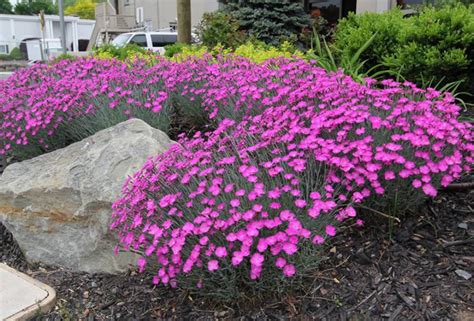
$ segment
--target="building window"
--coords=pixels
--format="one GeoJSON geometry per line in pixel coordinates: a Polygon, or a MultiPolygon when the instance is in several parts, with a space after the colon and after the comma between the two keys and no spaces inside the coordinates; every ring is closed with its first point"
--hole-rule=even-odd
{"type": "Polygon", "coordinates": [[[6,45],[0,45],[0,54],[9,54],[9,50],[8,45],[4,44],[6,45]]]}
{"type": "Polygon", "coordinates": [[[320,16],[326,19],[329,24],[334,24],[341,18],[342,14],[342,0],[326,0],[328,1],[320,0],[308,0],[308,8],[309,12],[313,17],[320,16]]]}
{"type": "Polygon", "coordinates": [[[131,5],[131,0],[124,0],[124,6],[127,6],[131,5]]]}
{"type": "Polygon", "coordinates": [[[414,6],[423,4],[425,2],[429,2],[431,1],[417,0],[396,0],[397,6],[401,7],[402,9],[409,8],[414,6]]]}
{"type": "Polygon", "coordinates": [[[137,8],[136,9],[136,20],[137,24],[139,24],[143,23],[144,19],[144,9],[143,7],[139,7],[137,8]]]}

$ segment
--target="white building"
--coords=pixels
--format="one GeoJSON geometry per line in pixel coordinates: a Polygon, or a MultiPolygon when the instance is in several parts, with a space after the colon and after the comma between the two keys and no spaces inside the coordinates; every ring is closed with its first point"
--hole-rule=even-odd
{"type": "MultiPolygon", "coordinates": [[[[176,23],[177,15],[177,0],[106,0],[96,4],[95,14],[97,23],[93,32],[89,48],[90,49],[96,44],[108,40],[115,35],[133,30],[136,31],[154,31],[167,28],[176,23]]],[[[191,0],[191,22],[193,26],[199,23],[204,13],[214,11],[219,8],[219,2],[216,0],[191,0]]]]}
{"type": "MultiPolygon", "coordinates": [[[[59,16],[55,15],[45,15],[45,26],[42,34],[40,24],[40,20],[38,16],[15,15],[10,15],[0,14],[0,54],[5,54],[10,52],[14,47],[19,47],[24,40],[45,38],[49,39],[54,38],[60,38],[59,16]]],[[[69,51],[79,51],[79,44],[80,40],[89,40],[95,24],[95,20],[84,20],[77,17],[65,16],[66,41],[66,45],[69,51]]]]}

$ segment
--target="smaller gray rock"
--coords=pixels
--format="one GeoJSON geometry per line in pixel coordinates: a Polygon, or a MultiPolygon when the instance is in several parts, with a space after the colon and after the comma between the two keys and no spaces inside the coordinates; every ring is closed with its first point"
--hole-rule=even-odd
{"type": "Polygon", "coordinates": [[[467,230],[468,228],[468,227],[467,223],[463,222],[464,223],[459,223],[458,226],[459,228],[467,230]]]}
{"type": "Polygon", "coordinates": [[[468,280],[471,279],[472,275],[468,272],[464,270],[458,269],[454,271],[456,272],[455,273],[460,277],[466,279],[464,280],[468,280]]]}

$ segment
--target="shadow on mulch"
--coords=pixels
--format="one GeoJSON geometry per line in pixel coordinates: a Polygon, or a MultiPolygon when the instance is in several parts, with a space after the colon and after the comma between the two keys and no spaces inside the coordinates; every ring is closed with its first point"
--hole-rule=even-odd
{"type": "Polygon", "coordinates": [[[54,311],[46,315],[38,316],[35,320],[149,320],[153,319],[202,320],[229,319],[252,320],[285,320],[289,319],[340,320],[474,320],[474,284],[472,276],[474,272],[474,191],[463,193],[444,193],[429,203],[418,213],[407,218],[389,234],[387,226],[367,227],[359,230],[347,229],[337,236],[330,253],[331,257],[317,272],[310,292],[296,296],[287,296],[279,302],[264,302],[258,307],[215,307],[176,290],[153,287],[150,277],[132,272],[116,275],[75,273],[47,266],[28,266],[21,253],[6,229],[0,225],[1,245],[0,256],[4,262],[52,286],[57,292],[58,301],[54,311]]]}

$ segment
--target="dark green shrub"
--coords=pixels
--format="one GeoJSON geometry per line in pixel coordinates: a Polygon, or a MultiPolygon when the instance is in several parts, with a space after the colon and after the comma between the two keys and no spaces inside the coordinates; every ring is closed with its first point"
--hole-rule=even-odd
{"type": "Polygon", "coordinates": [[[464,80],[464,89],[474,80],[474,6],[455,5],[441,8],[429,7],[424,7],[418,16],[411,17],[407,19],[409,23],[405,31],[399,35],[400,44],[392,53],[383,57],[382,63],[393,71],[397,71],[404,78],[420,84],[429,81],[448,83],[459,80],[464,80]]]}
{"type": "Polygon", "coordinates": [[[300,1],[296,0],[229,0],[226,6],[226,11],[230,12],[237,20],[240,26],[240,29],[246,32],[248,36],[253,37],[268,44],[277,45],[284,41],[295,40],[302,30],[310,25],[310,17],[304,10],[300,1]]]}
{"type": "Polygon", "coordinates": [[[22,60],[23,58],[23,56],[19,48],[17,47],[16,47],[12,49],[9,55],[12,60],[22,60]]]}
{"type": "Polygon", "coordinates": [[[337,50],[339,56],[351,57],[372,37],[374,37],[370,47],[362,53],[360,59],[367,62],[365,66],[369,68],[381,63],[381,58],[386,56],[393,52],[399,45],[399,36],[402,31],[406,29],[407,21],[400,10],[395,9],[384,13],[372,13],[358,14],[350,13],[348,17],[341,20],[336,29],[334,36],[334,46],[337,50]]]}
{"type": "Polygon", "coordinates": [[[200,23],[196,29],[196,35],[203,45],[207,47],[212,48],[220,44],[225,48],[235,48],[245,41],[245,34],[243,31],[239,30],[240,26],[238,22],[234,17],[234,16],[228,13],[220,11],[215,11],[217,12],[205,13],[200,23]]]}
{"type": "Polygon", "coordinates": [[[384,13],[368,13],[360,15],[351,14],[348,18],[342,20],[336,31],[334,46],[338,55],[347,56],[353,56],[364,43],[373,36],[373,41],[370,47],[361,54],[361,61],[366,60],[365,66],[366,70],[378,66],[380,70],[385,70],[389,76],[395,76],[423,85],[430,82],[434,83],[445,84],[462,79],[463,83],[459,90],[472,90],[472,84],[474,80],[474,4],[468,7],[460,3],[441,7],[423,6],[418,15],[405,18],[399,10],[394,10],[384,13]]]}
{"type": "Polygon", "coordinates": [[[23,57],[19,48],[13,48],[11,52],[8,54],[0,54],[0,61],[21,60],[23,59],[23,57]]]}

